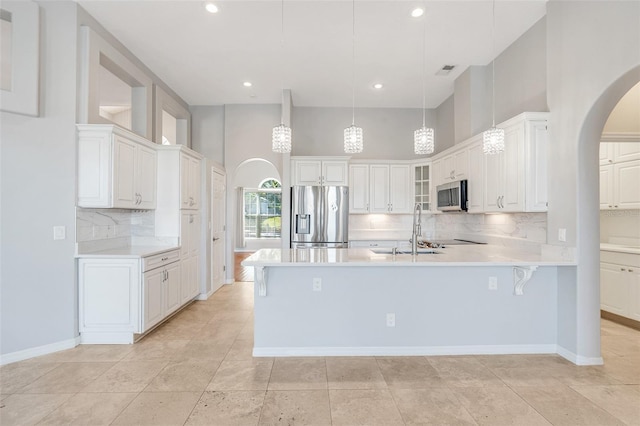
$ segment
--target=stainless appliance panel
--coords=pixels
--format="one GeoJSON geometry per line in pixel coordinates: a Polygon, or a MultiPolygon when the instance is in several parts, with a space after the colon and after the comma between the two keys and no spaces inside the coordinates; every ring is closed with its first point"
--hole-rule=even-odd
{"type": "Polygon", "coordinates": [[[316,244],[329,243],[347,243],[348,239],[348,187],[342,186],[293,186],[291,190],[291,247],[296,243],[312,243],[316,244]]]}

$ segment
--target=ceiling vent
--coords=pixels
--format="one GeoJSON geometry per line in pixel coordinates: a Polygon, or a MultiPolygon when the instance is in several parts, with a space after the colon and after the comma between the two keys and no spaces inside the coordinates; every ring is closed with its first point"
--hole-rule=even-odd
{"type": "Polygon", "coordinates": [[[445,76],[449,74],[455,67],[455,65],[444,65],[437,73],[436,71],[436,75],[441,76],[445,76]]]}

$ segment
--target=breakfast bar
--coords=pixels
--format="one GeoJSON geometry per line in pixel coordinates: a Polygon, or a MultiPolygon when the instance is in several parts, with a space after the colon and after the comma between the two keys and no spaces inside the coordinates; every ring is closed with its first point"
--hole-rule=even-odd
{"type": "Polygon", "coordinates": [[[255,307],[254,356],[360,356],[546,353],[563,353],[558,346],[558,275],[575,268],[575,262],[556,255],[543,255],[533,251],[488,245],[478,246],[455,246],[438,249],[421,250],[415,255],[389,250],[347,249],[262,249],[245,260],[242,265],[255,267],[255,307]]]}

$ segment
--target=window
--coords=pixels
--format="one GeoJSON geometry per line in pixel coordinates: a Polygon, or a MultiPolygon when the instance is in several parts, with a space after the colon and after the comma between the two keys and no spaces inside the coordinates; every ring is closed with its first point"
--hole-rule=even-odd
{"type": "Polygon", "coordinates": [[[260,183],[260,189],[246,189],[244,192],[244,234],[245,238],[256,238],[260,239],[281,237],[281,185],[279,181],[269,178],[260,183]]]}

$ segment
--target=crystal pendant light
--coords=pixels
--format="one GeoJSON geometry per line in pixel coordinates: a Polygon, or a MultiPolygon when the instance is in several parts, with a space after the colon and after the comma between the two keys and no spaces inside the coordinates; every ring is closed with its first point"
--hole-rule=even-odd
{"type": "Polygon", "coordinates": [[[434,153],[434,128],[427,128],[425,122],[426,107],[425,92],[425,85],[426,75],[425,71],[426,65],[426,55],[425,51],[426,37],[426,16],[423,20],[422,54],[423,58],[422,75],[422,102],[423,116],[422,127],[414,132],[414,153],[418,155],[426,155],[434,153]]]}
{"type": "MultiPolygon", "coordinates": [[[[292,148],[291,137],[291,129],[284,124],[284,84],[282,81],[281,120],[281,124],[273,128],[272,135],[272,151],[278,153],[290,153],[292,148]]],[[[281,0],[281,49],[283,58],[284,60],[284,0],[281,0]]],[[[284,74],[283,69],[281,74],[284,74]]]]}
{"type": "Polygon", "coordinates": [[[495,122],[495,0],[493,0],[492,13],[492,56],[494,56],[492,63],[492,127],[484,132],[483,133],[483,152],[488,155],[494,155],[503,152],[505,148],[505,134],[504,129],[496,127],[495,122]]]}
{"type": "Polygon", "coordinates": [[[344,130],[344,149],[345,153],[361,153],[363,150],[363,133],[362,128],[355,126],[355,0],[353,0],[352,3],[352,125],[344,130]]]}

